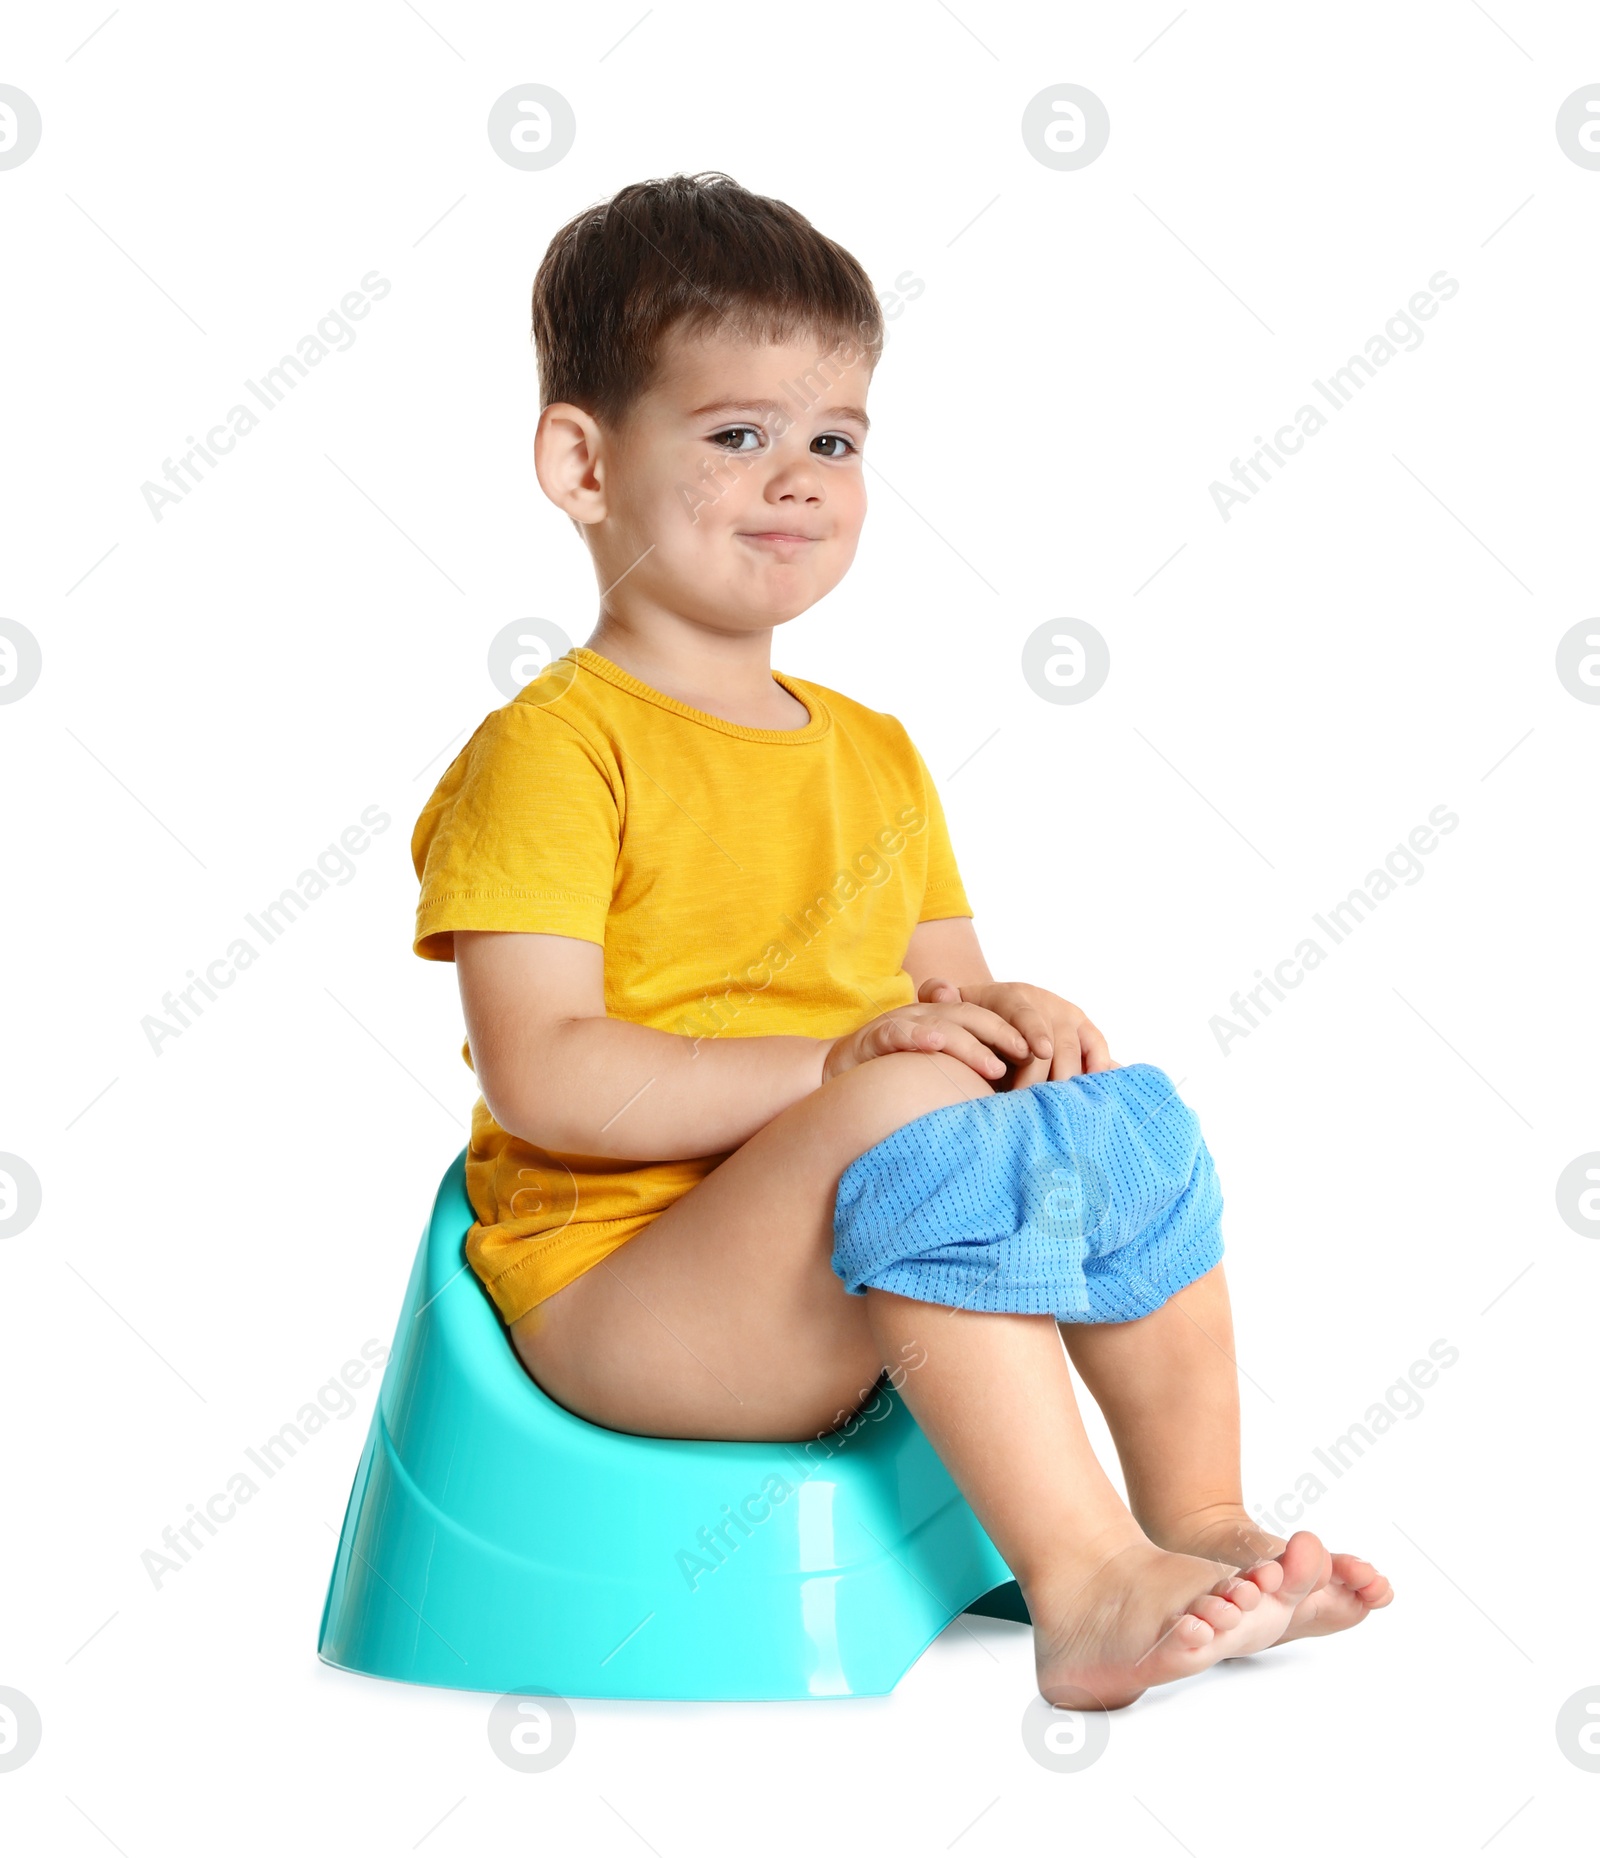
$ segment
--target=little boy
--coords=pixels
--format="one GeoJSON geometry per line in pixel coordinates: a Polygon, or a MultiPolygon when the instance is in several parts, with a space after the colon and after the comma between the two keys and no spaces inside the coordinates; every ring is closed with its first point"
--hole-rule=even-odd
{"type": "Polygon", "coordinates": [[[1299,1532],[1287,1544],[1258,1530],[1243,1507],[1229,1294],[1217,1263],[1137,1321],[1089,1322],[938,1306],[876,1287],[848,1295],[831,1263],[836,1190],[850,1162],[914,1120],[945,1106],[1116,1069],[1103,1035],[1078,1006],[1041,986],[991,978],[929,770],[899,721],[829,688],[771,669],[771,633],[828,594],[851,565],[865,512],[866,401],[884,337],[879,303],[859,263],[790,208],[713,174],[640,183],[572,220],[553,239],[533,286],[533,324],[543,396],[534,453],[539,484],[588,544],[601,593],[595,631],[484,721],[441,779],[415,827],[418,955],[455,962],[477,1082],[466,1179],[476,1218],[466,1248],[528,1371],[553,1399],[598,1425],[653,1436],[800,1441],[843,1423],[895,1363],[904,1398],[1020,1584],[1033,1621],[1040,1692],[1063,1706],[1109,1709],[1224,1658],[1355,1624],[1392,1595],[1373,1566],[1299,1532]],[[1127,1481],[1126,1506],[1092,1453],[1075,1403],[1068,1354],[1106,1416],[1127,1481]]]}

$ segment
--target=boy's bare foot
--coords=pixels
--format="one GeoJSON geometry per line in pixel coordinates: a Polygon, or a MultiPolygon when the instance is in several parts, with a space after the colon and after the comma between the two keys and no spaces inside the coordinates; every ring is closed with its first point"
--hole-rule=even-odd
{"type": "Polygon", "coordinates": [[[1222,1659],[1259,1651],[1280,1639],[1304,1600],[1329,1579],[1329,1556],[1315,1535],[1299,1531],[1280,1552],[1240,1572],[1214,1558],[1170,1552],[1145,1539],[1122,1545],[1086,1569],[1063,1570],[1024,1589],[1034,1626],[1039,1692],[1050,1702],[1072,1709],[1116,1709],[1131,1703],[1149,1687],[1195,1674],[1222,1659]]]}
{"type": "MultiPolygon", "coordinates": [[[[1389,1604],[1394,1596],[1390,1582],[1368,1562],[1349,1553],[1333,1554],[1330,1575],[1300,1602],[1279,1642],[1337,1632],[1362,1622],[1370,1612],[1389,1604]]],[[[1218,1559],[1239,1569],[1283,1553],[1284,1540],[1258,1527],[1241,1506],[1201,1513],[1160,1530],[1147,1530],[1151,1538],[1170,1551],[1218,1559]]]]}

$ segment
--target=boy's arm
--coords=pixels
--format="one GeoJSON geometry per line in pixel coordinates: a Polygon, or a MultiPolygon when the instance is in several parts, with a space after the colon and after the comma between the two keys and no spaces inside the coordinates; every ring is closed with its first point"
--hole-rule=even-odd
{"type": "Polygon", "coordinates": [[[722,1154],[738,1147],[783,1110],[818,1088],[832,1040],[788,1035],[697,1040],[605,1016],[602,945],[578,938],[536,933],[455,930],[453,946],[473,1068],[490,1113],[507,1132],[557,1153],[656,1161],[722,1154]]]}
{"type": "Polygon", "coordinates": [[[912,933],[903,965],[919,992],[926,980],[937,977],[958,986],[992,981],[992,975],[979,945],[972,917],[956,916],[918,923],[912,933]]]}

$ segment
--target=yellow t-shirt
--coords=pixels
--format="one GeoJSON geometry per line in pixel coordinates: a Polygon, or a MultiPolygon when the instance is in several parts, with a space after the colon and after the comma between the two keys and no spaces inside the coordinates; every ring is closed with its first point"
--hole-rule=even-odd
{"type": "MultiPolygon", "coordinates": [[[[445,772],[416,823],[410,847],[421,886],[412,948],[423,959],[452,961],[454,929],[538,932],[587,939],[602,945],[606,1015],[688,1037],[736,1038],[788,1034],[835,1038],[916,997],[902,960],[917,922],[971,914],[931,775],[901,722],[823,686],[775,671],[771,675],[810,712],[798,730],[757,729],[729,722],[660,693],[586,646],[572,649],[482,723],[445,772]]],[[[598,1263],[704,1178],[727,1153],[650,1163],[542,1150],[500,1128],[480,1096],[473,1110],[466,1185],[475,1216],[465,1253],[508,1324],[598,1263]]]]}

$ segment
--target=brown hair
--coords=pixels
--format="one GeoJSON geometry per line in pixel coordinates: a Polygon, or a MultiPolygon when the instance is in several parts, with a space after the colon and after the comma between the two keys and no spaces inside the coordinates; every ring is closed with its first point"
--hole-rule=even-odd
{"type": "Polygon", "coordinates": [[[638,182],[571,219],[552,239],[533,282],[532,323],[543,406],[559,400],[577,404],[601,421],[619,422],[650,382],[663,336],[681,326],[694,333],[722,320],[753,340],[784,341],[801,331],[852,342],[876,364],[883,347],[883,314],[869,279],[858,261],[786,203],[750,192],[721,172],[709,172],[638,182]]]}

